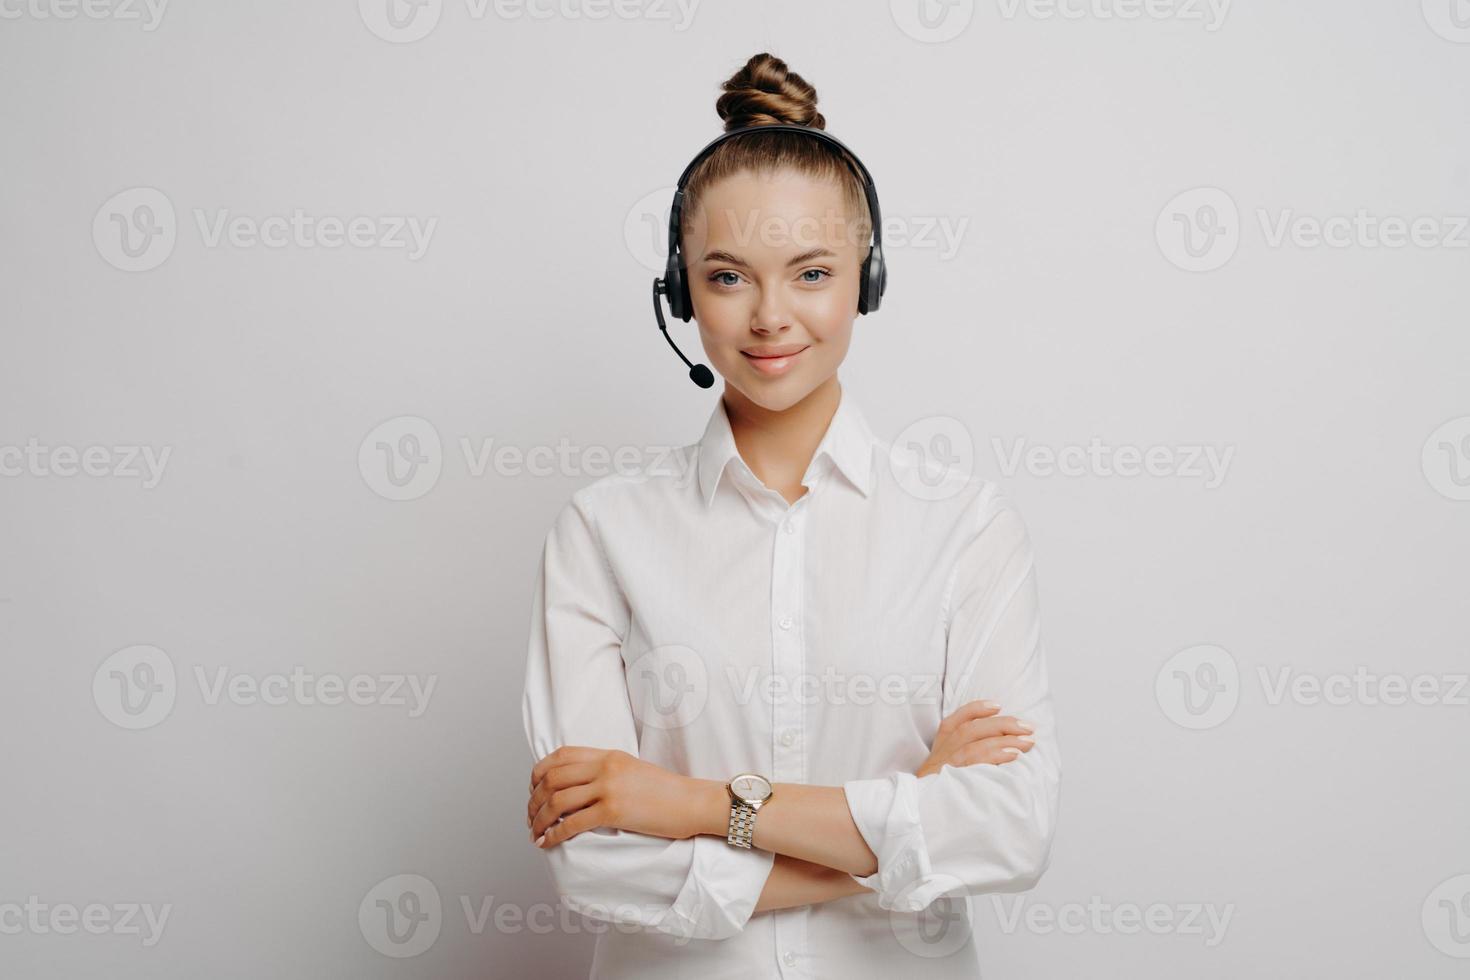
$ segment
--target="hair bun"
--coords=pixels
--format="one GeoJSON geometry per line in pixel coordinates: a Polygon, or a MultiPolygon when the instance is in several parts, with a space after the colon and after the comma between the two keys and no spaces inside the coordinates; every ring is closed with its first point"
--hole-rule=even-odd
{"type": "Polygon", "coordinates": [[[800,75],[790,71],[784,61],[766,52],[751,57],[742,68],[722,84],[724,94],[717,99],[716,110],[725,123],[725,131],[753,126],[787,123],[803,125],[818,129],[825,129],[825,119],[817,110],[817,92],[800,75]]]}

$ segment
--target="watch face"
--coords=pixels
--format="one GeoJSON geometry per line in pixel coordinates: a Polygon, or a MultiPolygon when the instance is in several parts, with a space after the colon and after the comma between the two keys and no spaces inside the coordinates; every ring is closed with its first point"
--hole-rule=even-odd
{"type": "Polygon", "coordinates": [[[736,797],[748,803],[754,803],[763,802],[772,795],[772,788],[770,782],[764,777],[754,774],[742,774],[737,776],[731,781],[730,786],[736,797]]]}

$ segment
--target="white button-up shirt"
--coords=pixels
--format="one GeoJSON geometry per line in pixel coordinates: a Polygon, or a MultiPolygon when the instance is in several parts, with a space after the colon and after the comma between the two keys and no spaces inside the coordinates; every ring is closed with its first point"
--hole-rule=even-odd
{"type": "Polygon", "coordinates": [[[549,529],[535,584],[522,718],[535,760],[564,744],[620,749],[686,775],[723,781],[748,770],[780,782],[841,786],[857,828],[878,859],[877,873],[857,879],[874,890],[828,902],[752,914],[775,857],[707,834],[679,841],[602,827],[546,850],[557,892],[568,905],[599,922],[593,980],[680,978],[973,978],[979,974],[969,895],[1030,889],[1048,867],[1059,803],[1060,753],[1041,640],[1032,547],[1019,513],[990,481],[934,469],[906,446],[891,448],[873,435],[846,389],[802,482],[809,490],[793,504],[760,482],[738,453],[722,402],[717,402],[701,440],[634,474],[613,474],[577,491],[549,529]],[[1033,725],[1034,747],[1007,763],[952,766],[916,779],[944,715],[977,698],[1033,725]]]}

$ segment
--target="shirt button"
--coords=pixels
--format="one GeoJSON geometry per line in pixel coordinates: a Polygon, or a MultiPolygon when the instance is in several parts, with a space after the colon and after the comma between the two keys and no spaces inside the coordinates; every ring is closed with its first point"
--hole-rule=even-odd
{"type": "Polygon", "coordinates": [[[795,955],[790,951],[788,951],[783,954],[782,958],[784,963],[789,966],[795,964],[795,955]]]}
{"type": "Polygon", "coordinates": [[[794,621],[791,616],[785,616],[779,622],[780,629],[789,630],[792,626],[794,621]]]}
{"type": "Polygon", "coordinates": [[[784,525],[784,529],[787,534],[791,534],[795,533],[795,529],[793,521],[787,520],[784,525]]]}
{"type": "Polygon", "coordinates": [[[789,729],[782,733],[780,740],[782,745],[789,746],[795,741],[795,733],[789,729]]]}

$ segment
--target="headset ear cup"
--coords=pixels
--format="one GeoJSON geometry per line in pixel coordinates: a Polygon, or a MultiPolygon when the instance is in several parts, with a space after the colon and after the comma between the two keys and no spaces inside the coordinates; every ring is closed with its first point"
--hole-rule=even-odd
{"type": "Polygon", "coordinates": [[[681,302],[681,319],[686,322],[692,319],[693,313],[692,299],[689,288],[689,281],[685,271],[681,266],[678,277],[681,302]]]}
{"type": "Polygon", "coordinates": [[[665,285],[665,293],[668,303],[671,317],[682,320],[687,321],[685,296],[686,292],[683,280],[682,270],[677,254],[670,256],[667,262],[664,279],[665,285]]]}
{"type": "Polygon", "coordinates": [[[863,314],[878,311],[882,295],[886,286],[886,264],[880,248],[875,246],[871,250],[863,265],[860,286],[859,312],[863,314]]]}

